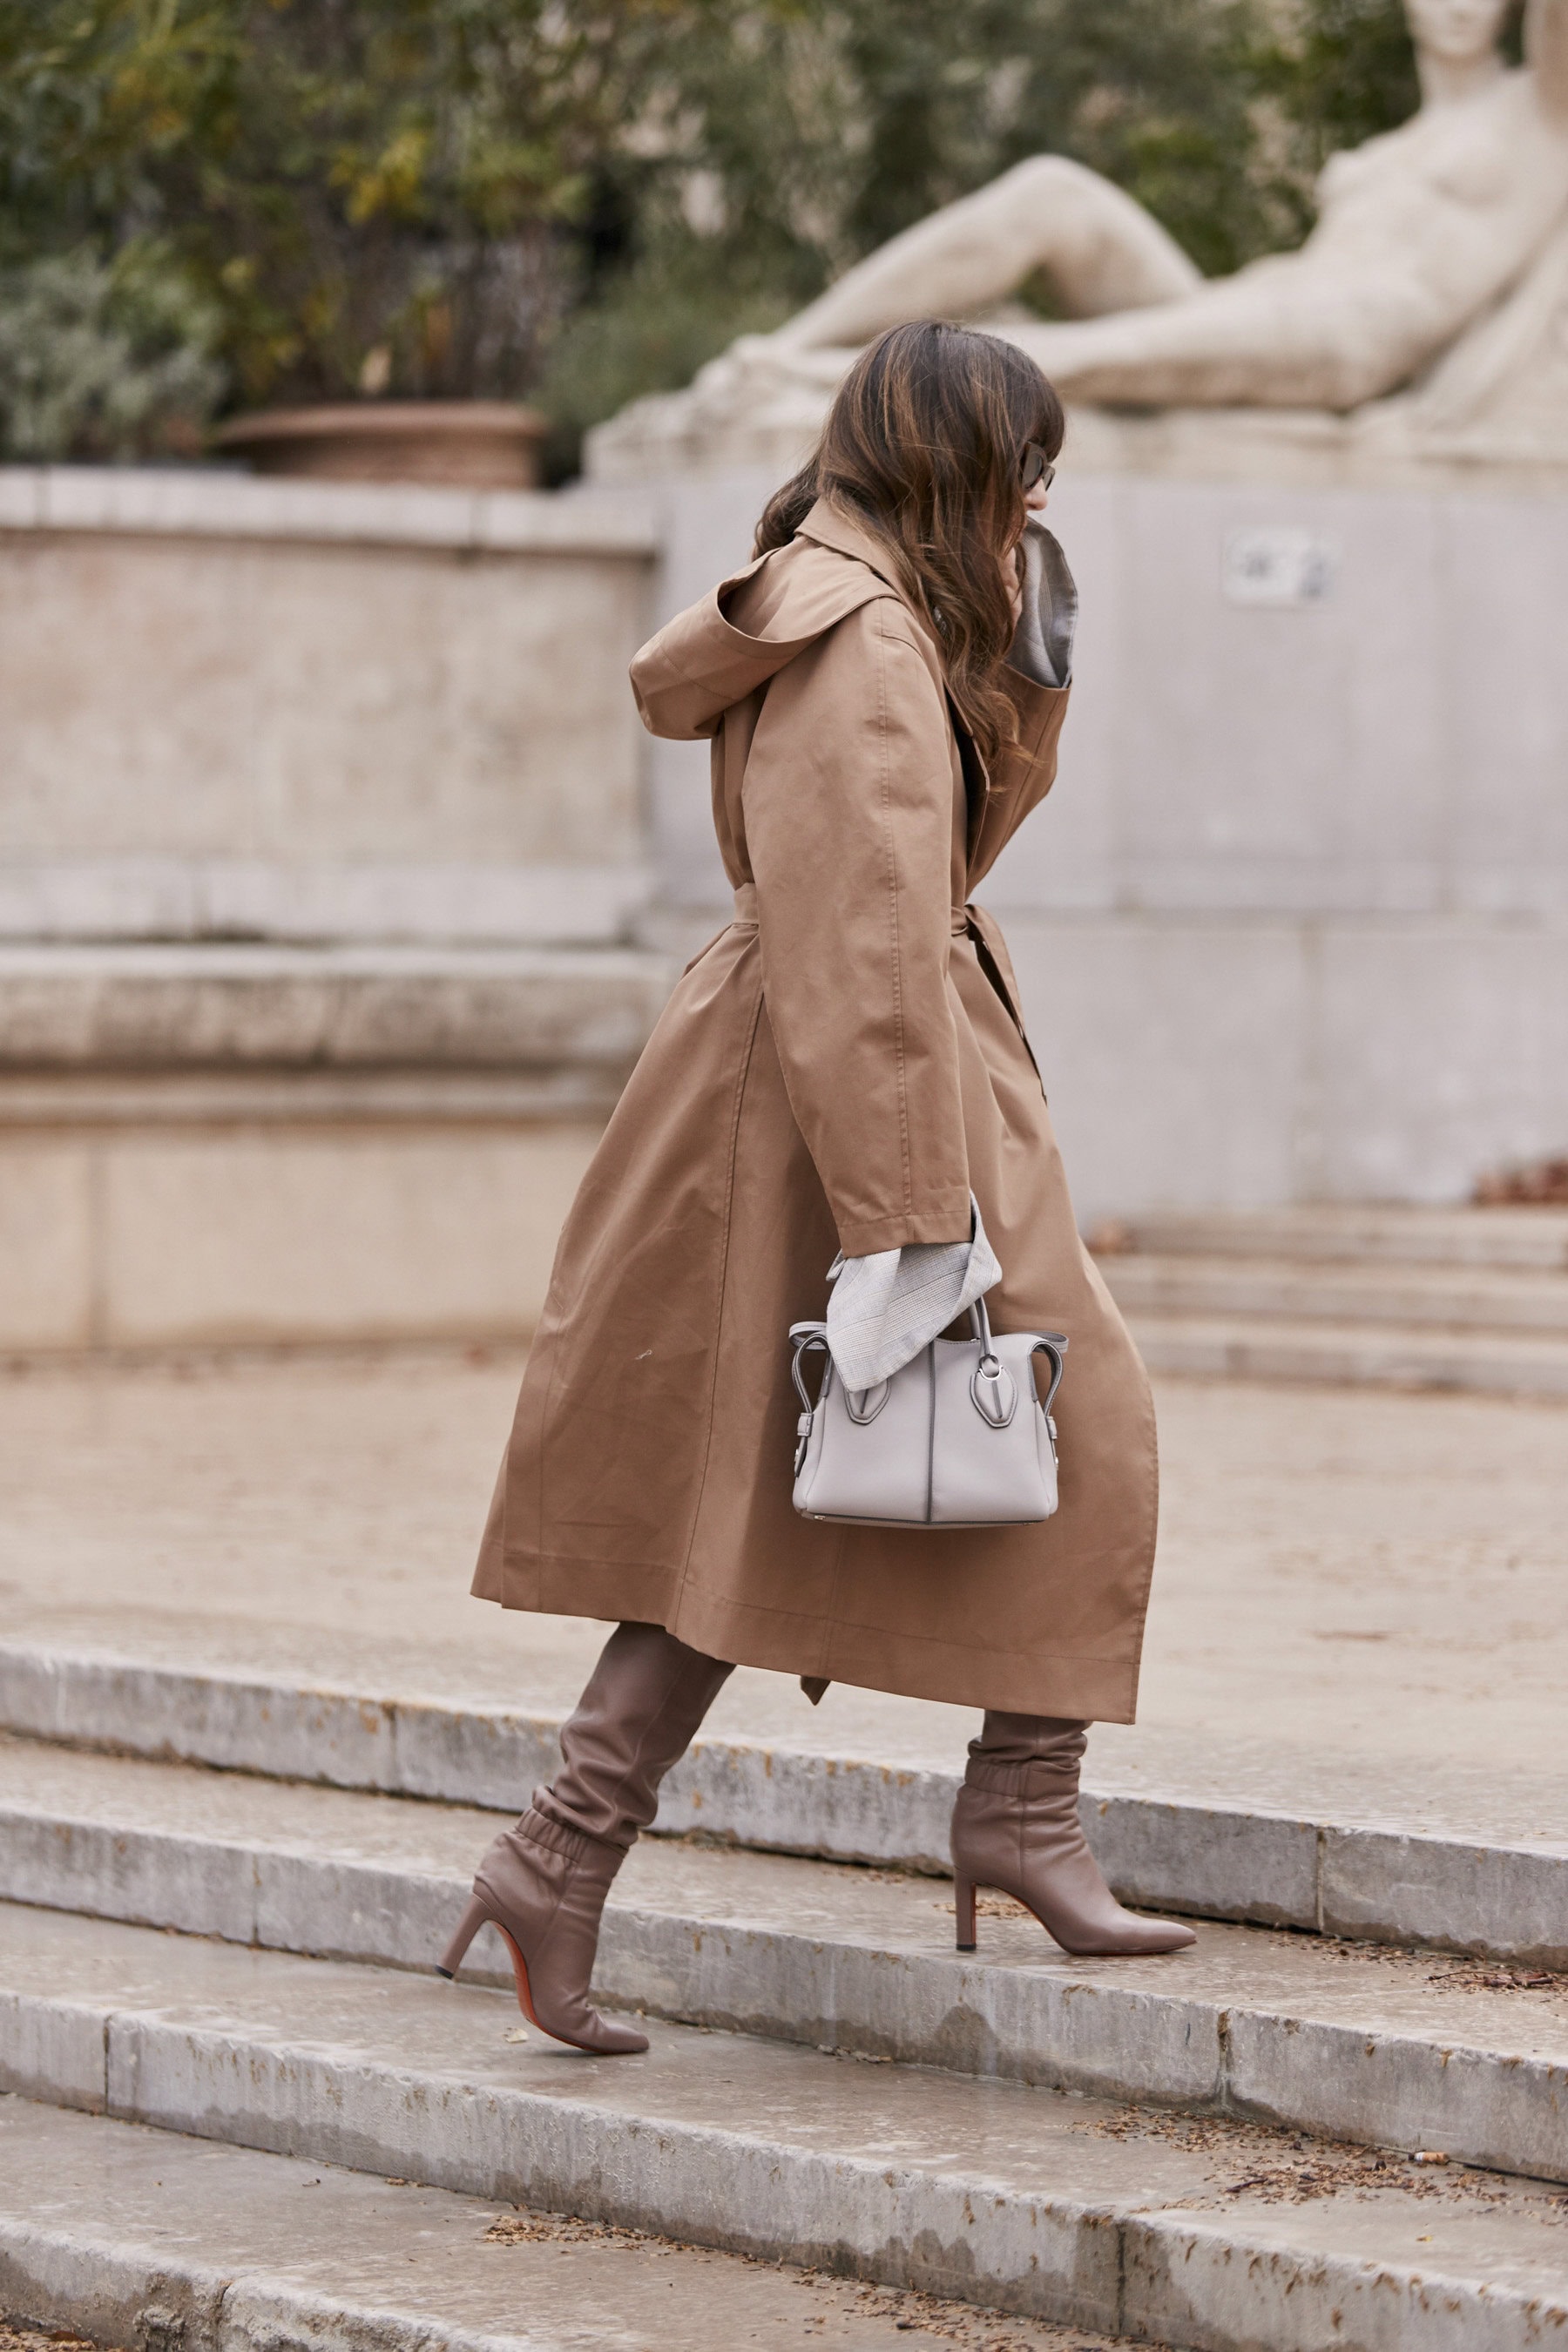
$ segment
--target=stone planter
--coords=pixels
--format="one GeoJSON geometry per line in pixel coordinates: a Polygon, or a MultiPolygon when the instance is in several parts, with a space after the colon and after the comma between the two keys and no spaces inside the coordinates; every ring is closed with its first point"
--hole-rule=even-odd
{"type": "Polygon", "coordinates": [[[547,427],[540,415],[515,403],[477,401],[365,402],[258,412],[226,423],[214,436],[217,448],[247,459],[257,473],[324,479],[411,483],[471,488],[531,489],[539,484],[539,449],[547,427]]]}

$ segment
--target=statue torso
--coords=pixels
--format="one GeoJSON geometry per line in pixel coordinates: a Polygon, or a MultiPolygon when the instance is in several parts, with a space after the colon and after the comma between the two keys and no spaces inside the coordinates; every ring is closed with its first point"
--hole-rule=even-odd
{"type": "Polygon", "coordinates": [[[1568,129],[1545,114],[1528,69],[1506,71],[1474,99],[1425,108],[1398,129],[1331,158],[1319,179],[1320,219],[1300,258],[1335,270],[1399,254],[1405,265],[1478,299],[1521,268],[1568,205],[1568,129]]]}

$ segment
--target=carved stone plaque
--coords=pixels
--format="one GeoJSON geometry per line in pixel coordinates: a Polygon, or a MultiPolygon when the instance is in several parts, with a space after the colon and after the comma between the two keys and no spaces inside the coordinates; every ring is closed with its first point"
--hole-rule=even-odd
{"type": "Polygon", "coordinates": [[[1337,546],[1309,530],[1293,526],[1265,526],[1232,531],[1226,539],[1222,562],[1222,587],[1226,599],[1235,604],[1279,607],[1302,607],[1323,604],[1332,593],[1340,558],[1337,546]]]}

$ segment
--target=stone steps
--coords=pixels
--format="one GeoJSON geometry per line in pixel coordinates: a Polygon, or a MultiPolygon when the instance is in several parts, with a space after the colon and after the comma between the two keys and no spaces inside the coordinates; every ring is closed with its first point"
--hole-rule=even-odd
{"type": "MultiPolygon", "coordinates": [[[[0,2308],[46,2331],[84,2332],[106,2346],[178,2347],[178,2352],[262,2352],[262,2347],[321,2347],[321,2352],[721,2352],[812,2340],[837,2352],[896,2352],[931,2312],[921,2299],[571,2221],[285,2156],[266,2154],[8,2098],[0,2100],[0,2308]]],[[[1110,2338],[1029,2329],[1028,2352],[1109,2352],[1110,2338]]],[[[961,2347],[995,2339],[981,2315],[961,2315],[951,2333],[961,2347]]]]}
{"type": "Polygon", "coordinates": [[[388,1969],[309,1959],[10,1906],[0,1915],[5,2084],[19,2095],[203,2138],[630,2227],[1207,2352],[1314,2352],[1329,2343],[1387,2352],[1523,2352],[1568,2325],[1568,2218],[1560,2193],[1529,2182],[1335,2147],[1230,2120],[1174,2117],[1014,2083],[859,2063],[814,2050],[651,2021],[647,2056],[605,2062],[515,2036],[517,2011],[506,1993],[388,1969]]]}
{"type": "MultiPolygon", "coordinates": [[[[389,2199],[493,2199],[682,2241],[673,2252],[614,2239],[625,2260],[718,2265],[690,2277],[692,2351],[810,2332],[851,2347],[921,2326],[978,2350],[1003,2340],[965,2302],[1071,2326],[1067,2352],[1090,2329],[1218,2352],[1318,2352],[1329,2343],[1400,2352],[1533,2345],[1568,2317],[1568,2168],[1566,1989],[1424,1953],[1226,1924],[1202,1926],[1193,1951],[1139,1961],[1071,1960],[1005,1906],[985,1914],[977,1955],[953,1952],[950,1887],[937,1877],[953,1776],[915,1762],[710,1738],[673,1775],[661,1828],[717,1832],[718,1842],[658,1837],[633,1853],[607,1915],[596,1981],[601,1999],[650,2018],[648,2058],[594,2062],[520,2031],[495,1939],[475,1945],[479,1977],[446,1988],[428,1973],[497,1814],[552,1765],[559,1715],[313,1685],[291,1669],[252,1675],[167,1657],[90,1654],[37,1641],[1,1650],[0,1917],[0,2090],[115,2118],[56,2117],[99,2132],[141,2125],[142,2164],[309,2162],[345,2219],[260,2285],[247,2259],[231,2305],[222,2249],[195,2263],[208,2207],[182,2173],[147,2326],[120,2326],[111,2287],[149,2309],[148,2268],[92,2200],[43,2231],[0,2157],[0,2305],[142,2347],[199,2273],[207,2326],[324,2345],[502,2343],[664,2349],[655,2315],[605,2302],[603,2242],[541,2241],[563,2263],[573,2333],[550,2333],[559,2303],[476,2317],[476,2281],[422,2223],[405,2294],[359,2258],[353,2229],[395,2231],[389,2199]],[[952,2299],[889,2320],[890,2306],[803,2307],[822,2288],[734,2260],[748,2254],[952,2299]],[[791,1845],[906,1867],[867,1869],[776,1851],[791,1845]]],[[[1568,1845],[1499,1839],[1517,1801],[1444,1822],[1440,1807],[1290,1811],[1173,1787],[1109,1787],[1086,1803],[1087,1824],[1131,1898],[1192,1908],[1178,1882],[1239,1910],[1419,1938],[1423,1920],[1568,1962],[1568,1845]]]]}
{"type": "MultiPolygon", "coordinates": [[[[927,1878],[658,1840],[636,1849],[614,1891],[595,1981],[605,2000],[691,2025],[931,2068],[1234,2116],[1338,2140],[1427,2149],[1512,2173],[1568,2180],[1568,2140],[1560,2116],[1568,2078],[1568,1979],[1533,1989],[1433,1957],[1233,1927],[1204,1926],[1195,1950],[1140,1959],[1068,1959],[1024,1916],[984,1916],[977,1956],[954,1952],[951,1888],[927,1878]]],[[[497,1826],[490,1813],[10,1743],[0,1746],[0,1898],[282,1952],[428,1971],[467,1896],[473,1864],[497,1826]]],[[[493,1982],[510,1983],[500,1941],[488,1933],[474,1962],[493,1982]]]]}
{"type": "Polygon", "coordinates": [[[1146,1215],[1097,1235],[1102,1271],[1153,1370],[1568,1397],[1568,1213],[1550,1209],[1428,1210],[1352,1205],[1237,1214],[1169,1213],[1146,1215]]]}
{"type": "Polygon", "coordinates": [[[1119,1236],[1122,1246],[1156,1255],[1253,1257],[1446,1267],[1468,1266],[1568,1274],[1568,1210],[1549,1207],[1423,1208],[1399,1204],[1348,1203],[1250,1212],[1142,1212],[1119,1236]]]}
{"type": "Polygon", "coordinates": [[[1128,1318],[1147,1367],[1156,1373],[1194,1373],[1215,1377],[1322,1382],[1336,1385],[1447,1390],[1554,1399],[1568,1397],[1568,1339],[1437,1331],[1367,1323],[1338,1323],[1204,1314],[1161,1314],[1128,1307],[1128,1318]]]}
{"type": "MultiPolygon", "coordinates": [[[[1102,1865],[1125,1901],[1205,1916],[1469,1952],[1534,1966],[1568,1968],[1568,1837],[1509,1828],[1532,1815],[1525,1805],[1442,1809],[1391,1791],[1275,1793],[1265,1799],[1189,1785],[1173,1773],[1140,1788],[1110,1773],[1085,1793],[1084,1822],[1102,1865]]],[[[20,1642],[0,1647],[0,1728],[46,1741],[79,1743],[260,1775],[516,1812],[529,1790],[555,1768],[558,1709],[521,1710],[270,1675],[20,1642]]],[[[658,1827],[669,1833],[697,1832],[747,1847],[943,1874],[956,1773],[904,1760],[704,1735],[666,1782],[658,1827]]]]}
{"type": "Polygon", "coordinates": [[[1554,1341],[1568,1349],[1568,1276],[1525,1270],[1310,1261],[1302,1264],[1282,1257],[1142,1253],[1106,1260],[1104,1269],[1118,1301],[1130,1315],[1195,1315],[1317,1324],[1386,1326],[1454,1340],[1473,1335],[1554,1341]]]}

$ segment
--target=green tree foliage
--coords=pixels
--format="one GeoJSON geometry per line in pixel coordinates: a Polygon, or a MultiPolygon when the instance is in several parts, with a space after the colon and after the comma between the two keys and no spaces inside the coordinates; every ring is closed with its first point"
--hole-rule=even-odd
{"type": "Polygon", "coordinates": [[[1230,268],[1277,240],[1279,226],[1256,181],[1257,131],[1251,110],[1261,20],[1252,0],[1013,0],[937,5],[931,0],[864,0],[845,46],[871,129],[847,218],[857,246],[868,247],[1026,155],[1048,150],[1076,158],[1124,186],[1160,217],[1207,270],[1230,268]]]}
{"type": "Polygon", "coordinates": [[[1294,131],[1300,162],[1315,172],[1335,150],[1360,143],[1409,117],[1418,100],[1414,56],[1398,0],[1311,0],[1289,44],[1278,43],[1259,59],[1261,80],[1274,91],[1294,131]]]}
{"type": "Polygon", "coordinates": [[[157,235],[226,319],[226,352],[240,398],[342,393],[369,373],[410,393],[510,389],[536,365],[539,337],[559,306],[563,235],[582,205],[595,158],[613,143],[629,100],[616,73],[639,21],[658,16],[657,0],[594,11],[560,9],[550,0],[0,0],[0,77],[6,84],[0,162],[14,236],[113,248],[129,231],[157,235]]]}
{"type": "Polygon", "coordinates": [[[1415,98],[1399,0],[0,0],[0,303],[5,350],[33,352],[26,427],[0,423],[12,446],[112,451],[168,445],[177,412],[355,393],[535,394],[559,421],[563,464],[576,432],[638,392],[679,383],[738,331],[772,325],[880,240],[1033,152],[1071,154],[1129,188],[1211,273],[1299,238],[1311,222],[1310,180],[1324,153],[1403,119],[1415,98]],[[116,406],[108,388],[117,367],[142,386],[116,406]]]}
{"type": "Polygon", "coordinates": [[[104,264],[85,247],[0,268],[0,436],[13,457],[43,461],[72,457],[125,458],[153,454],[196,455],[203,446],[203,425],[225,388],[225,371],[214,356],[222,321],[161,248],[133,242],[104,264]]]}

